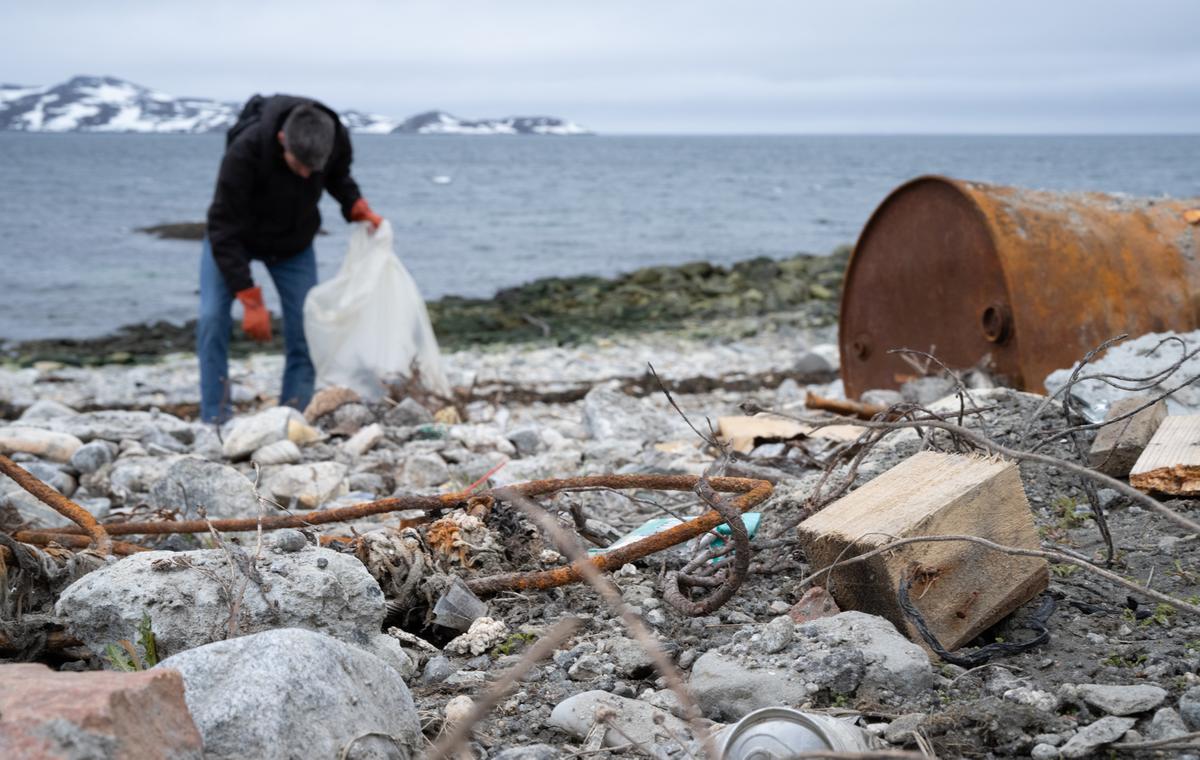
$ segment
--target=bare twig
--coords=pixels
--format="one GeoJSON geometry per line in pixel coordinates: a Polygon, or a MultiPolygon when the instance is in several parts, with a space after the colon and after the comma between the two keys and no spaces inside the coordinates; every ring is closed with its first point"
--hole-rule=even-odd
{"type": "Polygon", "coordinates": [[[708,731],[701,721],[701,712],[685,686],[683,678],[640,618],[631,612],[618,590],[587,557],[558,521],[524,494],[511,490],[499,489],[495,494],[515,505],[553,539],[560,552],[571,559],[581,575],[600,595],[651,658],[657,670],[678,698],[695,735],[703,740],[706,754],[711,758],[718,757],[708,731]]]}
{"type": "Polygon", "coordinates": [[[581,622],[575,618],[567,618],[560,621],[523,654],[519,661],[506,671],[475,701],[469,714],[435,744],[425,756],[426,760],[449,760],[455,757],[459,747],[469,736],[474,726],[487,715],[504,697],[508,695],[524,675],[536,664],[550,655],[574,634],[581,622]]]}

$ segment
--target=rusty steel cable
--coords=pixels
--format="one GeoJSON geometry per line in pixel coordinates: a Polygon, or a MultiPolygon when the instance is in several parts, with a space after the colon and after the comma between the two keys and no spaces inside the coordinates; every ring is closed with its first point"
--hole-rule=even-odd
{"type": "MultiPolygon", "coordinates": [[[[566,490],[594,488],[598,486],[620,489],[687,491],[694,490],[701,477],[687,475],[601,475],[584,477],[532,481],[486,492],[502,502],[506,493],[528,498],[566,490]]],[[[605,573],[641,558],[685,542],[711,530],[726,520],[719,511],[711,509],[701,516],[656,533],[631,544],[589,558],[588,563],[605,573]]],[[[511,590],[544,590],[583,580],[577,561],[568,566],[529,573],[509,573],[473,579],[467,583],[475,594],[490,594],[511,590]]],[[[727,503],[739,515],[762,503],[774,490],[768,481],[741,478],[715,477],[706,479],[714,491],[738,495],[727,503]]]]}
{"type": "Polygon", "coordinates": [[[29,493],[78,525],[80,531],[90,537],[90,545],[103,556],[112,554],[112,542],[106,529],[85,509],[49,486],[4,455],[0,453],[0,470],[29,493]]]}
{"type": "MultiPolygon", "coordinates": [[[[715,511],[719,513],[730,527],[734,555],[732,561],[722,561],[720,572],[723,576],[712,592],[700,600],[694,601],[688,598],[683,590],[684,587],[706,586],[712,587],[711,581],[719,579],[681,572],[671,572],[666,577],[664,585],[664,599],[679,612],[693,617],[711,614],[729,600],[742,584],[749,570],[751,553],[748,531],[737,509],[717,496],[706,479],[700,479],[695,489],[698,496],[715,511]]],[[[706,561],[701,561],[701,567],[708,566],[706,561]]],[[[693,561],[684,571],[690,570],[693,561]]]]}

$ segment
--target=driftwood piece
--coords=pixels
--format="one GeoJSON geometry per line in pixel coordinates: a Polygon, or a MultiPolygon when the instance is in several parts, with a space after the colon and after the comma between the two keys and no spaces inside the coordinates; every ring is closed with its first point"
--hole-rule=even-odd
{"type": "MultiPolygon", "coordinates": [[[[1099,430],[1088,454],[1088,461],[1090,466],[1113,477],[1126,477],[1129,473],[1167,415],[1166,401],[1160,400],[1128,418],[1107,424],[1099,430]]],[[[1149,397],[1133,397],[1120,400],[1113,404],[1107,416],[1107,421],[1119,418],[1150,402],[1149,397]]]]}
{"type": "MultiPolygon", "coordinates": [[[[921,452],[802,522],[798,529],[800,541],[813,568],[821,568],[882,546],[897,538],[968,533],[1007,546],[1037,549],[1040,544],[1016,464],[996,458],[921,452]]],[[[1047,588],[1049,576],[1045,559],[1007,555],[977,544],[953,542],[909,544],[859,564],[833,570],[825,584],[841,608],[883,615],[916,642],[925,643],[900,610],[896,595],[903,577],[914,578],[910,596],[933,633],[948,651],[962,646],[1047,588]]]]}
{"type": "Polygon", "coordinates": [[[1200,494],[1200,415],[1167,416],[1155,433],[1129,474],[1130,484],[1142,491],[1182,496],[1192,496],[1200,494]]]}
{"type": "Polygon", "coordinates": [[[813,437],[826,439],[837,442],[846,442],[856,440],[862,433],[861,429],[851,425],[830,425],[817,428],[788,419],[767,414],[760,414],[752,416],[731,416],[718,418],[718,436],[731,445],[734,451],[741,453],[749,453],[755,446],[758,441],[788,440],[801,437],[813,437]]]}

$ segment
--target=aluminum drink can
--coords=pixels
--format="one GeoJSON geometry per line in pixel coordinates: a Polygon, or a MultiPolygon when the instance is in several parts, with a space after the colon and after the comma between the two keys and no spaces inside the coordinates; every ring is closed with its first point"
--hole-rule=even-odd
{"type": "Polygon", "coordinates": [[[720,759],[725,760],[785,760],[805,751],[824,750],[855,752],[874,749],[868,734],[852,724],[824,714],[807,712],[781,707],[769,707],[753,711],[719,734],[720,759]]]}

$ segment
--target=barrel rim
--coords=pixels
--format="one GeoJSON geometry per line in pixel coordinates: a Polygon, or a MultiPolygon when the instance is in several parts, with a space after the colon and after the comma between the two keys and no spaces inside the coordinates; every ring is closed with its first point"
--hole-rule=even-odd
{"type": "MultiPolygon", "coordinates": [[[[939,174],[923,174],[905,181],[890,191],[877,205],[860,232],[850,255],[843,278],[838,318],[838,345],[842,379],[845,386],[847,362],[847,336],[845,332],[848,300],[846,294],[855,273],[862,245],[877,225],[882,211],[892,203],[896,197],[909,192],[915,187],[921,185],[943,185],[952,189],[965,200],[985,232],[993,254],[1000,256],[992,227],[987,222],[986,214],[971,189],[971,185],[983,185],[994,186],[939,174]]],[[[1007,272],[1002,272],[1006,294],[1012,292],[1007,272]]]]}

